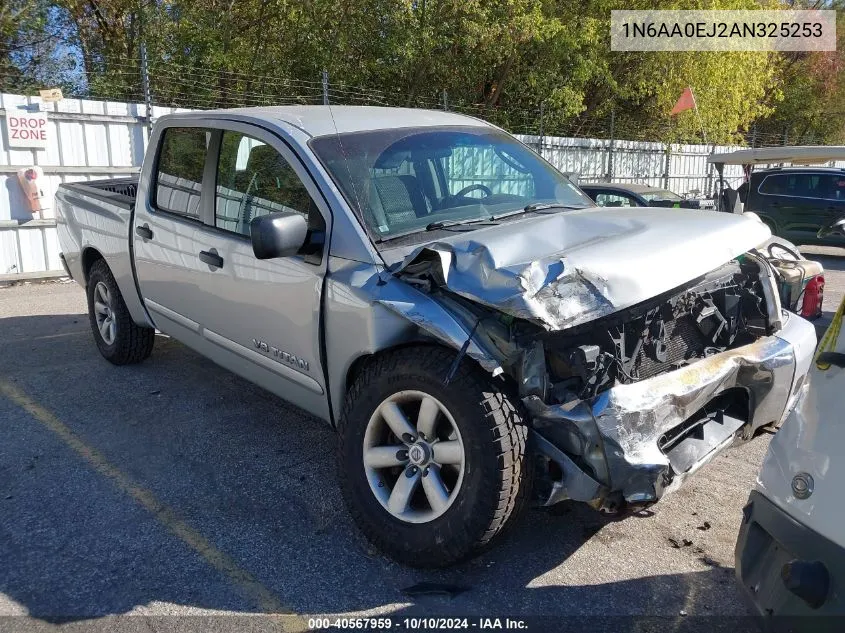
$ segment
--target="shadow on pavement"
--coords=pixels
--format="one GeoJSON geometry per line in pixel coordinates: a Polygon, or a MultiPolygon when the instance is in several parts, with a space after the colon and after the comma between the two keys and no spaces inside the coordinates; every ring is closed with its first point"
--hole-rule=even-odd
{"type": "MultiPolygon", "coordinates": [[[[324,423],[218,367],[167,337],[159,336],[152,357],[140,366],[114,367],[101,358],[94,347],[85,314],[0,318],[0,377],[30,396],[125,476],[171,509],[296,613],[341,613],[388,607],[402,614],[549,615],[681,614],[745,614],[731,569],[714,566],[707,570],[589,584],[585,577],[626,578],[625,560],[614,571],[588,568],[581,580],[542,582],[543,576],[577,553],[587,541],[600,538],[609,520],[580,504],[562,504],[548,511],[530,510],[506,539],[480,558],[447,570],[428,572],[399,566],[372,550],[351,522],[336,486],[334,432],[324,423]],[[456,596],[407,596],[402,590],[421,582],[461,585],[469,590],[456,596]]],[[[62,438],[14,402],[0,396],[0,593],[21,606],[29,615],[47,621],[78,620],[128,612],[166,614],[169,606],[247,613],[258,610],[248,593],[209,563],[209,552],[200,552],[93,467],[62,438]]]]}

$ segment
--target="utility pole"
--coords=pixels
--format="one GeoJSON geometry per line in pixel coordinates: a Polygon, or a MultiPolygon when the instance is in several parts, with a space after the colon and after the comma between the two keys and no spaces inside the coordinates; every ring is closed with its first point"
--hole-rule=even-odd
{"type": "Polygon", "coordinates": [[[607,181],[613,183],[614,165],[615,128],[615,106],[613,106],[611,110],[610,127],[610,136],[608,150],[607,177],[607,181]]]}
{"type": "Polygon", "coordinates": [[[148,59],[145,42],[142,40],[140,47],[140,68],[145,107],[146,109],[146,122],[149,131],[152,126],[152,103],[149,76],[148,59]]]}
{"type": "Polygon", "coordinates": [[[448,111],[448,94],[446,89],[444,88],[442,92],[442,106],[444,111],[448,111]]]}
{"type": "MultiPolygon", "coordinates": [[[[706,191],[705,195],[710,195],[715,193],[714,186],[714,164],[708,161],[708,169],[706,185],[706,191]]],[[[712,143],[710,152],[709,156],[715,155],[716,144],[712,143]]]]}
{"type": "Polygon", "coordinates": [[[324,69],[322,72],[322,87],[323,105],[329,105],[328,82],[328,71],[324,69]]]}
{"type": "Polygon", "coordinates": [[[152,103],[149,76],[149,72],[148,59],[146,45],[146,25],[145,20],[144,7],[141,5],[139,16],[139,36],[140,43],[139,48],[141,81],[146,113],[146,122],[149,136],[152,126],[152,103]]]}
{"type": "Polygon", "coordinates": [[[541,157],[543,152],[544,138],[544,102],[541,102],[539,109],[539,126],[538,149],[538,153],[541,157]]]}

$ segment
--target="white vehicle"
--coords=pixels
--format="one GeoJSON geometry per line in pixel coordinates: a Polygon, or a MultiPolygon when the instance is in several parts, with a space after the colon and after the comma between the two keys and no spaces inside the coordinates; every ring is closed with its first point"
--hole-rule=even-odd
{"type": "MultiPolygon", "coordinates": [[[[821,343],[816,366],[800,389],[796,406],[772,441],[746,508],[736,550],[737,578],[763,616],[845,615],[845,511],[841,497],[845,482],[845,425],[841,421],[842,393],[845,388],[845,336],[837,336],[845,307],[844,300],[831,327],[821,343]]],[[[814,618],[771,622],[787,625],[790,630],[822,631],[822,622],[814,618]]]]}

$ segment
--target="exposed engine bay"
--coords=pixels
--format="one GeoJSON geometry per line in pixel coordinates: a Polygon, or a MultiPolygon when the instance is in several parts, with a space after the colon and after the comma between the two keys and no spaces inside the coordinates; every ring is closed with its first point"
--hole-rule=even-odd
{"type": "Polygon", "coordinates": [[[812,324],[785,312],[771,254],[747,243],[765,244],[768,230],[757,221],[730,217],[731,230],[715,236],[717,217],[706,213],[695,218],[713,239],[679,240],[671,225],[683,216],[661,216],[661,222],[647,225],[627,214],[612,226],[594,226],[588,214],[566,213],[534,220],[532,239],[515,242],[498,227],[487,230],[493,236],[479,240],[484,230],[427,244],[404,256],[391,270],[405,285],[383,285],[381,304],[415,322],[424,334],[449,344],[459,352],[452,366],[443,370],[446,383],[466,355],[495,377],[510,382],[523,405],[537,456],[537,501],[546,506],[571,498],[611,512],[654,503],[739,436],[748,437],[764,426],[777,425],[790,410],[813,354],[815,335],[812,324]],[[659,247],[644,249],[640,239],[648,232],[659,247]],[[596,249],[598,242],[613,243],[613,257],[596,249]],[[734,240],[747,232],[745,246],[734,240]]]}
{"type": "Polygon", "coordinates": [[[481,306],[420,275],[414,280],[467,323],[476,323],[468,340],[501,362],[501,370],[516,381],[521,397],[536,396],[549,405],[590,399],[615,386],[637,383],[753,342],[777,329],[769,318],[760,260],[743,255],[688,283],[643,302],[586,323],[560,330],[549,330],[529,321],[481,306]]]}
{"type": "Polygon", "coordinates": [[[558,402],[590,398],[616,384],[629,384],[661,374],[724,351],[750,343],[767,333],[767,312],[757,264],[749,261],[734,260],[710,273],[690,287],[568,331],[547,333],[541,336],[545,347],[551,382],[551,397],[558,402]]]}

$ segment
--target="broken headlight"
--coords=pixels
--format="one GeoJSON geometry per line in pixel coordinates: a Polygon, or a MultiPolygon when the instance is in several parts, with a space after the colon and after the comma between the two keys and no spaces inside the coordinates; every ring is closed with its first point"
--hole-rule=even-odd
{"type": "Polygon", "coordinates": [[[705,276],[687,287],[572,330],[547,334],[545,346],[553,397],[559,402],[592,397],[617,383],[626,384],[649,378],[723,351],[749,343],[766,333],[768,325],[766,302],[757,266],[753,261],[734,260],[705,276]]]}

